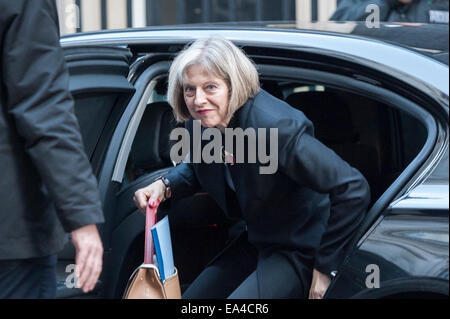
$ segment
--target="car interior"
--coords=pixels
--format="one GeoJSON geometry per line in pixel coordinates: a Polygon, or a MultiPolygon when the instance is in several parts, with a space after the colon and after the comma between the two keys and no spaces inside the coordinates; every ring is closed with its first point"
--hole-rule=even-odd
{"type": "MultiPolygon", "coordinates": [[[[267,78],[261,76],[261,87],[278,98],[304,113],[315,125],[315,137],[335,152],[352,166],[358,169],[367,179],[371,188],[371,205],[376,201],[420,151],[427,138],[427,130],[422,124],[407,113],[358,94],[322,85],[267,78]]],[[[207,264],[243,226],[227,219],[221,210],[207,194],[201,192],[192,196],[188,196],[166,208],[162,205],[158,219],[170,213],[170,221],[175,264],[178,269],[183,292],[207,264]]],[[[163,79],[155,87],[138,128],[127,163],[124,179],[119,196],[141,185],[145,186],[172,168],[175,164],[170,159],[170,147],[177,141],[170,141],[169,136],[172,129],[182,125],[175,122],[171,108],[166,99],[167,79],[163,79]]],[[[135,241],[139,248],[129,252],[127,268],[123,273],[123,282],[143,260],[142,252],[144,240],[142,236],[135,241]]]]}

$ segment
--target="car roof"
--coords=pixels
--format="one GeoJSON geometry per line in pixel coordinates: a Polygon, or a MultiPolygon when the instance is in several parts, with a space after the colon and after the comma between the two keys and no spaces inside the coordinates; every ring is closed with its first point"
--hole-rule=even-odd
{"type": "MultiPolygon", "coordinates": [[[[60,38],[63,47],[101,45],[129,46],[142,49],[152,45],[177,45],[166,48],[172,51],[180,49],[184,45],[198,38],[214,35],[223,36],[239,45],[259,47],[267,47],[291,49],[312,53],[323,54],[378,70],[418,88],[434,95],[435,88],[444,94],[438,98],[443,100],[444,104],[448,106],[448,71],[448,60],[442,59],[443,55],[448,55],[448,51],[436,49],[403,46],[371,37],[352,34],[350,30],[355,30],[357,26],[363,27],[360,23],[348,23],[334,24],[334,29],[322,27],[321,31],[306,29],[298,29],[288,25],[281,25],[267,24],[263,27],[251,23],[247,25],[237,24],[204,24],[167,26],[113,30],[77,34],[60,38]],[[339,24],[342,32],[335,31],[339,24]],[[346,34],[343,29],[347,30],[346,34]]],[[[440,42],[449,42],[446,38],[440,42]]]]}
{"type": "MultiPolygon", "coordinates": [[[[404,47],[430,57],[449,66],[449,26],[444,24],[405,23],[385,22],[380,22],[379,28],[369,28],[365,23],[360,21],[352,22],[335,22],[331,21],[323,22],[315,22],[291,23],[275,21],[266,21],[264,22],[239,22],[205,23],[177,25],[158,26],[118,30],[107,30],[85,33],[82,34],[90,34],[116,32],[128,32],[148,30],[177,29],[217,29],[240,30],[244,29],[253,30],[265,30],[293,32],[304,32],[334,34],[338,34],[344,36],[352,36],[381,41],[404,47]]],[[[78,36],[81,34],[65,35],[61,38],[65,39],[78,36]]]]}

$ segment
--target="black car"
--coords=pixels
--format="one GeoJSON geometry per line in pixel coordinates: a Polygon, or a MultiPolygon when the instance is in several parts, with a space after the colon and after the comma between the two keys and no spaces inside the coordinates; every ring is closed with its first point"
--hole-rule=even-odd
{"type": "MultiPolygon", "coordinates": [[[[383,23],[378,29],[368,29],[364,23],[313,23],[305,25],[267,24],[198,25],[107,31],[66,36],[61,39],[71,76],[70,88],[76,101],[75,107],[86,149],[99,184],[106,222],[100,228],[105,250],[103,271],[97,287],[89,298],[121,298],[132,271],[143,262],[144,240],[144,217],[136,208],[132,198],[136,190],[149,184],[176,165],[170,159],[170,131],[178,126],[166,100],[167,76],[171,60],[185,45],[199,37],[215,34],[223,35],[241,47],[256,64],[263,89],[303,112],[314,123],[316,137],[364,174],[371,187],[370,209],[325,297],[330,298],[378,298],[447,297],[449,292],[449,186],[448,163],[449,131],[448,26],[440,25],[383,23]]],[[[205,193],[197,193],[160,212],[159,217],[170,214],[174,256],[183,291],[208,263],[244,225],[228,220],[214,201],[205,193]]],[[[81,297],[81,291],[72,287],[74,250],[70,242],[59,256],[58,271],[58,297],[81,297]]]]}

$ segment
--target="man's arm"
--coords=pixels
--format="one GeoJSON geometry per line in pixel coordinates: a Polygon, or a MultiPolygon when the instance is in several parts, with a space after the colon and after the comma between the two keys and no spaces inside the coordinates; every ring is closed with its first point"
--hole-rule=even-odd
{"type": "Polygon", "coordinates": [[[48,0],[28,1],[18,0],[10,2],[17,14],[11,22],[4,42],[2,56],[3,82],[6,87],[8,112],[14,119],[18,133],[23,137],[26,150],[37,169],[55,205],[59,217],[66,231],[70,232],[75,229],[90,224],[103,222],[97,183],[84,150],[77,120],[74,113],[74,102],[68,90],[69,78],[62,50],[59,43],[58,19],[54,1],[48,0]]]}
{"type": "Polygon", "coordinates": [[[13,118],[19,135],[23,138],[25,150],[31,159],[30,165],[35,166],[53,202],[60,221],[67,232],[72,232],[72,237],[76,250],[76,259],[79,277],[79,285],[86,292],[93,288],[101,271],[103,250],[102,244],[95,224],[104,222],[96,180],[84,151],[77,120],[74,114],[74,102],[68,90],[69,77],[59,39],[58,20],[55,1],[47,0],[15,0],[1,3],[1,8],[7,7],[11,13],[6,30],[2,47],[1,58],[2,79],[6,94],[7,112],[13,118]]]}

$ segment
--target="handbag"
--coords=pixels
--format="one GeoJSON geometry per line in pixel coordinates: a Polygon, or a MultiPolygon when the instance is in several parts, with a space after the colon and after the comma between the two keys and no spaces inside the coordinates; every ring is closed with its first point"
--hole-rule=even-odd
{"type": "Polygon", "coordinates": [[[148,203],[146,210],[145,241],[145,246],[144,263],[141,265],[134,271],[129,280],[124,294],[123,299],[181,299],[181,292],[177,269],[175,268],[174,274],[167,278],[162,283],[158,267],[153,264],[154,247],[151,229],[156,222],[156,213],[157,207],[153,208],[148,203]]]}

